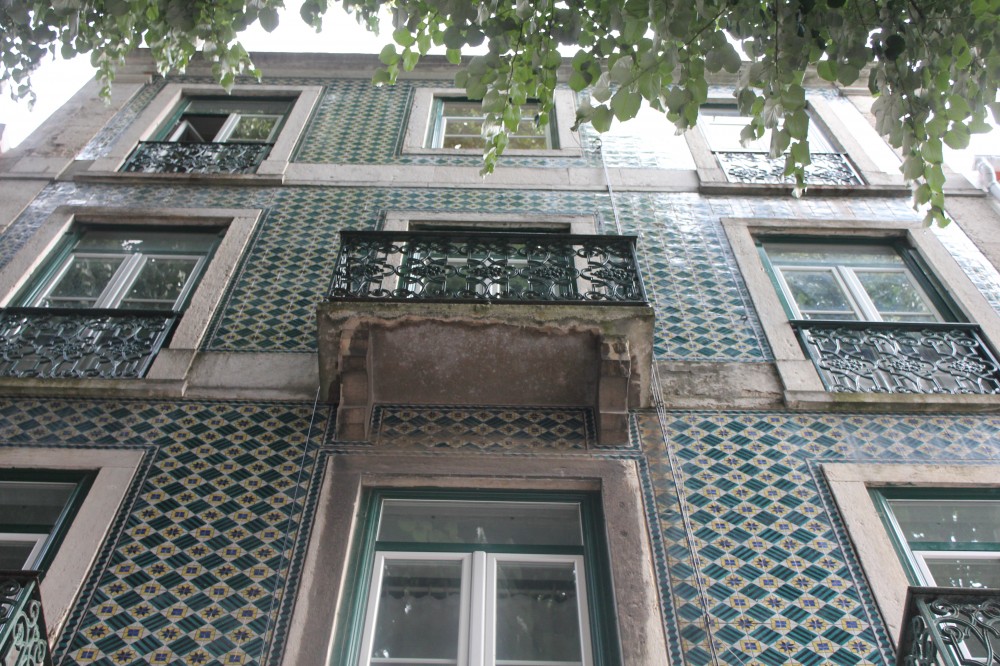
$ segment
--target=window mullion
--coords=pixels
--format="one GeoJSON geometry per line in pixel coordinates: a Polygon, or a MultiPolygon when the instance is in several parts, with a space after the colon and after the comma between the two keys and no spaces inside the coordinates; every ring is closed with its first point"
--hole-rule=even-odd
{"type": "Polygon", "coordinates": [[[98,299],[95,308],[115,308],[119,306],[125,295],[140,273],[146,257],[141,253],[136,253],[127,256],[125,260],[112,277],[107,286],[98,299]]]}
{"type": "Polygon", "coordinates": [[[491,666],[495,660],[495,599],[495,555],[488,555],[483,551],[475,551],[472,556],[471,606],[469,630],[469,666],[491,666]]]}
{"type": "Polygon", "coordinates": [[[840,281],[844,286],[848,295],[857,311],[859,318],[863,321],[881,322],[882,318],[868,294],[854,272],[854,267],[838,265],[835,269],[840,281]]]}
{"type": "Polygon", "coordinates": [[[215,136],[212,138],[210,142],[219,143],[227,142],[240,119],[241,115],[240,113],[230,113],[223,125],[215,136]]]}

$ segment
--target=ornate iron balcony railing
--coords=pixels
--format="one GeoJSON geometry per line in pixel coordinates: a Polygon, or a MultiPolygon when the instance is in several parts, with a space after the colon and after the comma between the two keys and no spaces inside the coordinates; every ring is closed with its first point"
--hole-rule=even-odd
{"type": "Polygon", "coordinates": [[[271,144],[238,142],[214,143],[148,142],[140,142],[121,169],[125,172],[163,173],[216,173],[231,174],[254,173],[271,149],[271,144]]]}
{"type": "Polygon", "coordinates": [[[899,647],[897,651],[896,666],[995,666],[1000,663],[1000,590],[959,588],[910,587],[908,591],[899,647]]]}
{"type": "Polygon", "coordinates": [[[144,376],[159,350],[171,332],[178,317],[178,313],[150,310],[97,310],[11,307],[0,311],[0,376],[48,378],[138,378],[144,376]]]}
{"type": "Polygon", "coordinates": [[[329,298],[338,301],[365,300],[522,303],[537,302],[600,304],[646,304],[646,299],[636,261],[634,236],[574,235],[553,233],[440,231],[394,232],[343,231],[329,298]]]}
{"type": "Polygon", "coordinates": [[[836,392],[960,394],[1000,394],[1000,366],[993,352],[981,336],[979,327],[975,324],[947,323],[940,324],[796,320],[791,322],[805,350],[815,365],[827,389],[836,392]]]}
{"type": "MultiPolygon", "coordinates": [[[[737,183],[764,184],[784,184],[793,183],[792,179],[784,175],[785,157],[772,159],[766,152],[719,152],[715,154],[729,181],[737,183]]],[[[862,185],[863,181],[847,157],[840,153],[811,153],[811,164],[806,167],[806,183],[816,185],[837,185],[841,186],[862,185]]]]}
{"type": "Polygon", "coordinates": [[[51,666],[52,662],[48,644],[39,586],[38,573],[33,571],[0,571],[0,662],[6,666],[51,666]]]}

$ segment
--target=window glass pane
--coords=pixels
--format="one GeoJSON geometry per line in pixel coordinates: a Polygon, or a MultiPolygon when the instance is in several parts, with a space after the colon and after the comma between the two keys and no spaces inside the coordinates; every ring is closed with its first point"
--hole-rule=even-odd
{"type": "Polygon", "coordinates": [[[372,652],[372,663],[379,663],[383,660],[405,660],[391,663],[425,663],[418,660],[441,659],[450,661],[434,663],[457,663],[462,591],[462,561],[412,561],[387,559],[384,563],[372,652]]]}
{"type": "Polygon", "coordinates": [[[482,118],[483,114],[482,107],[480,102],[463,101],[442,101],[442,116],[447,117],[459,117],[482,118]]]}
{"type": "Polygon", "coordinates": [[[925,557],[924,561],[933,578],[934,584],[938,586],[949,587],[1000,589],[1000,554],[984,558],[966,557],[938,557],[925,557]]]}
{"type": "Polygon", "coordinates": [[[951,544],[974,543],[1000,543],[1000,502],[987,500],[911,499],[887,499],[888,504],[899,525],[906,540],[912,544],[935,542],[951,544]]]}
{"type": "Polygon", "coordinates": [[[25,569],[29,566],[28,559],[36,545],[37,541],[7,540],[0,540],[0,570],[11,570],[16,571],[25,569]]]}
{"type": "Polygon", "coordinates": [[[478,136],[453,136],[449,135],[444,137],[442,144],[442,148],[450,148],[459,149],[464,148],[468,149],[472,148],[481,149],[485,146],[485,140],[478,136]]]}
{"type": "Polygon", "coordinates": [[[383,502],[382,515],[377,538],[381,541],[422,543],[506,544],[529,545],[557,545],[580,546],[582,542],[579,506],[574,503],[521,502],[437,500],[396,500],[388,499],[383,502]]]}
{"type": "Polygon", "coordinates": [[[512,663],[542,664],[548,662],[581,662],[581,645],[577,588],[575,566],[570,562],[550,563],[501,561],[497,563],[496,584],[496,652],[497,664],[512,663]]]}
{"type": "Polygon", "coordinates": [[[914,313],[917,318],[924,314],[924,321],[928,315],[931,321],[935,320],[930,309],[906,273],[901,270],[897,271],[879,271],[855,270],[855,274],[880,314],[887,315],[894,313],[914,313]]]}
{"type": "Polygon", "coordinates": [[[166,231],[160,232],[144,231],[139,233],[134,230],[113,231],[109,230],[87,230],[75,247],[76,251],[113,251],[127,253],[155,253],[172,252],[190,254],[205,254],[212,248],[219,235],[215,232],[202,232],[166,231]]]}
{"type": "Polygon", "coordinates": [[[0,523],[12,531],[9,526],[53,526],[76,487],[76,483],[42,482],[0,481],[0,523]]]}
{"type": "Polygon", "coordinates": [[[119,307],[130,309],[173,309],[198,263],[198,258],[149,257],[143,264],[139,274],[128,291],[119,307]]]}
{"type": "Polygon", "coordinates": [[[69,259],[69,265],[64,271],[46,297],[37,304],[41,307],[62,307],[85,308],[95,307],[97,300],[109,285],[116,272],[124,261],[124,257],[88,257],[74,256],[69,259]]]}
{"type": "Polygon", "coordinates": [[[783,269],[782,273],[803,318],[838,319],[853,320],[858,319],[849,298],[842,288],[832,270],[817,270],[783,269]]]}
{"type": "Polygon", "coordinates": [[[865,267],[894,267],[905,268],[905,263],[893,247],[885,245],[851,245],[788,243],[769,242],[764,244],[765,250],[772,263],[784,265],[821,265],[830,266],[839,265],[865,267]]]}
{"type": "Polygon", "coordinates": [[[280,116],[268,115],[257,115],[241,114],[227,140],[232,141],[265,142],[270,140],[274,129],[280,120],[280,116]]]}
{"type": "Polygon", "coordinates": [[[233,113],[262,114],[273,114],[282,115],[288,112],[292,102],[288,100],[273,100],[250,98],[225,97],[223,98],[194,98],[189,101],[185,109],[186,113],[205,113],[218,114],[226,116],[233,113]]]}
{"type": "MultiPolygon", "coordinates": [[[[770,131],[766,131],[761,138],[753,141],[744,146],[740,142],[741,131],[749,122],[751,118],[739,115],[739,110],[734,106],[709,105],[704,107],[699,115],[699,124],[704,130],[711,150],[719,152],[770,152],[770,131]]],[[[810,118],[808,137],[811,151],[817,153],[836,152],[830,142],[817,125],[814,119],[810,118]]]]}

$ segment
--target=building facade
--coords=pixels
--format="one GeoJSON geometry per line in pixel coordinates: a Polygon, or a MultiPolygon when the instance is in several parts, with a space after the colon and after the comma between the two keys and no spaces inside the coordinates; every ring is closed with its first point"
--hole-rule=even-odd
{"type": "MultiPolygon", "coordinates": [[[[0,397],[0,548],[5,570],[40,570],[39,596],[54,664],[687,664],[889,664],[895,659],[909,585],[973,588],[971,604],[1000,583],[1000,364],[1000,250],[996,201],[956,181],[950,192],[951,227],[923,228],[890,151],[869,125],[866,94],[814,81],[808,96],[815,132],[809,193],[798,199],[759,145],[740,146],[730,81],[718,81],[699,127],[679,137],[664,119],[645,114],[607,134],[572,130],[576,95],[561,89],[551,132],[520,128],[494,176],[479,177],[481,120],[450,83],[454,71],[435,61],[393,87],[371,87],[372,56],[261,54],[262,82],[240,81],[227,97],[200,71],[163,79],[139,56],[120,72],[108,106],[90,83],[22,146],[0,157],[0,291],[3,295],[0,397]]],[[[28,598],[34,577],[13,577],[2,602],[8,609],[28,598]]],[[[31,633],[16,635],[7,621],[4,650],[25,650],[31,633]]],[[[957,651],[978,657],[972,636],[957,651]]]]}

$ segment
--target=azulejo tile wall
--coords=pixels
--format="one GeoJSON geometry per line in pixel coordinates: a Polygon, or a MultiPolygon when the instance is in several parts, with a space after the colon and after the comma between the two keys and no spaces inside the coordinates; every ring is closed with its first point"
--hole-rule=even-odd
{"type": "MultiPolygon", "coordinates": [[[[768,361],[771,356],[718,220],[724,217],[771,217],[795,220],[822,219],[915,219],[906,202],[889,199],[821,199],[706,197],[690,193],[653,193],[619,192],[612,197],[604,193],[528,190],[414,189],[292,187],[284,188],[168,185],[120,186],[59,183],[49,187],[0,238],[0,261],[7,262],[57,205],[143,207],[155,200],[157,207],[231,207],[263,209],[265,216],[213,322],[204,347],[214,351],[245,351],[312,352],[315,348],[314,329],[315,307],[324,297],[331,278],[341,229],[376,229],[386,211],[478,212],[493,210],[515,213],[594,216],[599,233],[632,233],[639,236],[639,257],[648,294],[656,309],[655,354],[659,360],[768,361]]],[[[979,286],[996,303],[1000,303],[1000,281],[966,241],[950,244],[961,261],[978,261],[979,286]]]]}
{"type": "Polygon", "coordinates": [[[380,441],[368,446],[331,442],[329,408],[304,404],[6,399],[0,403],[0,446],[132,448],[147,451],[143,463],[92,572],[85,583],[56,650],[56,664],[277,664],[281,657],[307,537],[317,502],[323,462],[329,455],[375,455],[396,450],[424,451],[427,456],[453,455],[454,447],[443,452],[434,433],[457,426],[473,431],[468,419],[487,425],[483,441],[462,446],[465,456],[551,455],[553,448],[581,457],[631,459],[638,463],[671,658],[675,664],[889,664],[892,648],[820,471],[820,463],[838,461],[1000,463],[1000,417],[975,415],[847,415],[776,412],[644,412],[637,415],[633,445],[612,450],[582,449],[591,427],[586,416],[542,410],[453,408],[387,409],[380,441]]]}

